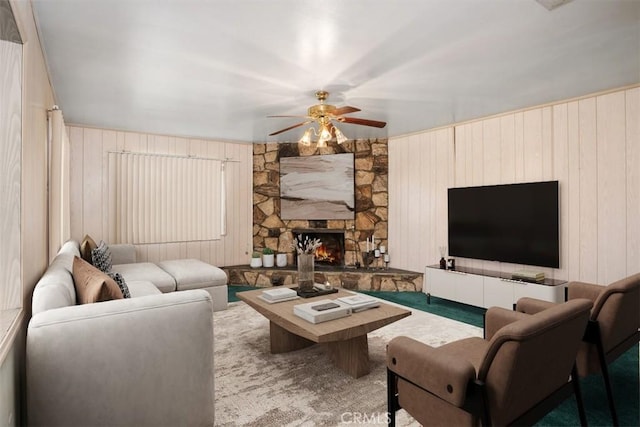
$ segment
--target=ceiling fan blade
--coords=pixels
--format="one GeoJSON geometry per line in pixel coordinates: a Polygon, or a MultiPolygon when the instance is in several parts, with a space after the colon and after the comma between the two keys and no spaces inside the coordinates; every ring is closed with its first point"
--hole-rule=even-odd
{"type": "Polygon", "coordinates": [[[270,136],[274,136],[287,131],[304,125],[312,122],[312,120],[310,120],[308,121],[302,122],[294,125],[275,132],[274,132],[268,135],[270,136]]]}
{"type": "Polygon", "coordinates": [[[346,117],[340,117],[336,119],[341,122],[362,125],[369,126],[373,127],[382,128],[386,126],[386,122],[377,121],[358,118],[346,117]]]}
{"type": "Polygon", "coordinates": [[[340,115],[361,111],[361,110],[355,107],[347,106],[342,106],[344,107],[335,108],[337,109],[333,111],[333,114],[337,116],[340,115]]]}

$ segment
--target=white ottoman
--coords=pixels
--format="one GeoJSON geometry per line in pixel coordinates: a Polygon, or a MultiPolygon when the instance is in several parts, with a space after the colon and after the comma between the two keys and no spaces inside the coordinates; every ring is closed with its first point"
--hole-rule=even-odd
{"type": "Polygon", "coordinates": [[[194,289],[203,289],[208,291],[211,295],[215,312],[216,311],[226,310],[228,303],[227,276],[223,270],[197,259],[179,259],[177,260],[169,260],[158,262],[157,265],[169,274],[175,279],[178,292],[179,291],[194,289]]]}

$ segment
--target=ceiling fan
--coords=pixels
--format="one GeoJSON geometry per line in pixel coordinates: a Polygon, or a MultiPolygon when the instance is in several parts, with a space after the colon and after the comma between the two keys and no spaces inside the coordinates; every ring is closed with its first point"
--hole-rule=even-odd
{"type": "Polygon", "coordinates": [[[338,143],[341,144],[349,139],[335,126],[333,122],[347,123],[382,128],[386,126],[386,122],[343,116],[346,114],[357,112],[362,110],[349,106],[338,107],[324,103],[329,95],[328,91],[319,90],[314,94],[320,103],[308,108],[307,116],[277,115],[267,117],[300,117],[308,119],[304,121],[272,133],[268,136],[273,136],[310,123],[318,123],[318,132],[312,127],[307,129],[299,142],[308,146],[311,142],[311,132],[315,133],[318,137],[318,147],[326,146],[326,142],[335,137],[338,143]]]}

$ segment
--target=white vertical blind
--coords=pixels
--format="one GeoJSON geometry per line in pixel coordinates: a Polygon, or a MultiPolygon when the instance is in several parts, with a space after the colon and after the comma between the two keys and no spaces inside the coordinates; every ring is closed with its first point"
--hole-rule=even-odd
{"type": "Polygon", "coordinates": [[[221,205],[220,210],[221,208],[220,235],[226,236],[227,232],[226,203],[226,163],[222,163],[221,174],[220,191],[221,195],[221,205]]]}
{"type": "Polygon", "coordinates": [[[211,240],[220,239],[223,223],[224,193],[221,189],[223,183],[222,160],[123,152],[111,152],[109,156],[110,190],[109,199],[109,210],[115,229],[111,234],[115,236],[115,241],[140,244],[211,240]]]}
{"type": "Polygon", "coordinates": [[[70,166],[69,162],[70,156],[70,145],[65,126],[62,111],[55,109],[50,112],[50,141],[49,190],[49,259],[53,259],[64,242],[70,238],[70,166]]]}

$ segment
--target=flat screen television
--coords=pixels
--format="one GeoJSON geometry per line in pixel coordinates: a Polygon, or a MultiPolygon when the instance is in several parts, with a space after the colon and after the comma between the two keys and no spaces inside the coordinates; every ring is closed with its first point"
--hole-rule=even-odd
{"type": "Polygon", "coordinates": [[[448,188],[448,239],[449,255],[460,257],[555,268],[559,268],[559,218],[558,181],[537,182],[473,187],[448,188]]]}

